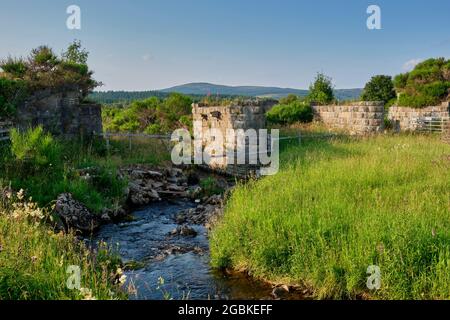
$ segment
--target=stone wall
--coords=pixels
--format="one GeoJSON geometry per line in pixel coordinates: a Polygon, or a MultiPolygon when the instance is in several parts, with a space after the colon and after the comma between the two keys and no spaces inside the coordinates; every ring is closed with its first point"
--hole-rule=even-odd
{"type": "Polygon", "coordinates": [[[18,107],[16,121],[19,128],[24,129],[41,125],[47,130],[56,135],[72,136],[77,135],[91,135],[94,133],[102,133],[101,106],[96,104],[80,104],[80,95],[77,91],[61,92],[41,91],[29,98],[25,103],[18,107]]]}
{"type": "Polygon", "coordinates": [[[382,102],[356,102],[346,105],[313,106],[316,120],[323,122],[329,129],[333,129],[345,131],[351,134],[368,134],[380,132],[384,130],[384,106],[382,102]]]}
{"type": "Polygon", "coordinates": [[[431,117],[439,119],[442,118],[448,118],[450,115],[450,102],[445,102],[438,106],[431,106],[424,108],[416,108],[404,107],[392,106],[389,110],[388,115],[388,119],[392,122],[395,129],[400,131],[413,131],[417,129],[417,125],[416,120],[423,117],[431,117]]]}
{"type": "Polygon", "coordinates": [[[234,103],[224,106],[211,106],[203,104],[193,104],[193,120],[201,121],[204,128],[216,128],[224,131],[225,134],[226,129],[247,129],[251,128],[256,129],[265,128],[266,124],[266,120],[265,113],[276,103],[275,101],[257,100],[249,100],[238,103],[234,103]]]}
{"type": "MultiPolygon", "coordinates": [[[[257,130],[266,128],[266,118],[265,113],[277,102],[262,100],[249,100],[224,106],[212,106],[200,104],[193,104],[192,113],[193,111],[193,121],[202,124],[199,126],[194,126],[194,134],[204,137],[204,133],[209,129],[218,129],[225,139],[228,129],[232,129],[236,130],[241,129],[245,130],[249,129],[253,129],[257,130]]],[[[212,159],[210,167],[218,171],[237,176],[245,176],[249,175],[250,171],[257,171],[259,165],[239,165],[233,164],[223,165],[225,154],[221,155],[211,155],[212,159]]],[[[224,150],[236,150],[236,143],[224,143],[224,150]]],[[[204,138],[204,145],[210,142],[208,138],[204,138]]],[[[249,146],[246,140],[246,152],[248,155],[249,146]]]]}
{"type": "Polygon", "coordinates": [[[450,121],[448,121],[444,128],[442,136],[442,140],[447,143],[450,144],[450,121]]]}

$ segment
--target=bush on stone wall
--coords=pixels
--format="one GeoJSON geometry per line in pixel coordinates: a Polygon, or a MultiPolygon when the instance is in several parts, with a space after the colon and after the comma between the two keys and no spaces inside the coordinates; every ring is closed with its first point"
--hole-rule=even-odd
{"type": "Polygon", "coordinates": [[[8,118],[14,115],[16,110],[16,106],[24,100],[26,96],[27,92],[27,86],[25,82],[20,80],[14,80],[0,77],[0,118],[8,118]]]}
{"type": "Polygon", "coordinates": [[[326,105],[331,103],[335,100],[334,93],[334,87],[332,83],[332,79],[329,77],[321,73],[318,73],[315,79],[314,83],[311,84],[309,88],[309,93],[307,97],[308,101],[309,101],[315,104],[322,105],[326,105]]]}
{"type": "Polygon", "coordinates": [[[404,106],[420,108],[421,107],[437,105],[450,98],[450,60],[446,60],[445,58],[432,58],[418,64],[411,72],[403,74],[397,75],[394,80],[394,84],[396,89],[399,94],[398,103],[399,106],[404,106]]]}
{"type": "Polygon", "coordinates": [[[305,101],[296,100],[288,104],[281,104],[274,106],[271,110],[266,113],[267,120],[271,123],[276,124],[290,124],[296,122],[311,122],[313,119],[313,111],[310,104],[305,101]]]}
{"type": "Polygon", "coordinates": [[[81,48],[80,43],[76,42],[77,46],[71,45],[67,52],[63,53],[62,57],[58,57],[49,46],[41,46],[33,50],[27,59],[9,57],[0,61],[0,67],[3,72],[0,72],[0,116],[13,114],[15,109],[24,97],[25,92],[33,93],[37,91],[49,89],[53,91],[70,90],[79,90],[81,97],[86,97],[93,89],[101,84],[93,79],[93,73],[86,64],[87,52],[81,48]],[[82,59],[74,59],[78,54],[82,59]],[[26,86],[27,90],[23,90],[26,86]]]}
{"type": "Polygon", "coordinates": [[[383,101],[385,104],[396,97],[396,95],[393,84],[391,76],[381,75],[373,76],[370,81],[366,84],[361,97],[362,101],[383,101]]]}

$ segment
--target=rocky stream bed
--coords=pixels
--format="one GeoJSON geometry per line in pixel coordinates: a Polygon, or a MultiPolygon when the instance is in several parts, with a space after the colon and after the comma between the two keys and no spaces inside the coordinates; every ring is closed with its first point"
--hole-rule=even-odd
{"type": "MultiPolygon", "coordinates": [[[[65,226],[79,230],[91,236],[84,236],[85,241],[94,248],[102,240],[117,250],[123,262],[127,281],[124,285],[131,299],[297,299],[302,297],[297,291],[291,292],[287,286],[275,286],[255,280],[241,273],[216,270],[210,267],[208,233],[223,211],[223,194],[207,195],[198,184],[200,177],[193,173],[186,174],[179,168],[156,169],[143,166],[133,166],[121,169],[120,174],[129,181],[127,193],[128,197],[126,206],[115,210],[104,210],[100,217],[92,214],[69,194],[61,194],[56,203],[56,211],[65,226]]],[[[231,188],[233,184],[222,177],[214,177],[214,182],[224,190],[231,188]]]]}

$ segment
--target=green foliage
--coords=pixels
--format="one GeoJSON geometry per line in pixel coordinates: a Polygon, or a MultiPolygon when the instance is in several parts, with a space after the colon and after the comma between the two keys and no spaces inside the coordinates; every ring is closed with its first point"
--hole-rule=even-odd
{"type": "Polygon", "coordinates": [[[399,94],[398,105],[402,106],[417,107],[417,108],[435,105],[450,98],[450,60],[446,60],[445,58],[432,58],[418,64],[411,72],[398,75],[394,78],[394,84],[396,89],[399,94]]]}
{"type": "Polygon", "coordinates": [[[81,44],[81,41],[77,40],[74,40],[72,44],[70,44],[68,48],[62,55],[63,59],[68,62],[76,64],[85,65],[87,64],[88,56],[89,56],[89,52],[84,49],[81,44]]]}
{"type": "Polygon", "coordinates": [[[224,189],[219,185],[218,184],[217,180],[212,177],[207,177],[209,178],[202,179],[200,182],[200,186],[202,189],[202,195],[204,196],[208,196],[208,197],[216,194],[220,194],[224,192],[224,189]]]}
{"type": "Polygon", "coordinates": [[[289,95],[279,100],[279,104],[284,105],[286,105],[299,101],[300,99],[297,95],[293,94],[289,94],[289,95]]]}
{"type": "Polygon", "coordinates": [[[12,129],[10,133],[11,141],[11,150],[16,160],[22,162],[26,162],[32,166],[37,168],[53,164],[57,164],[61,158],[60,147],[54,140],[51,134],[44,132],[43,128],[40,126],[33,129],[29,129],[25,132],[21,132],[16,129],[12,129]]]}
{"type": "Polygon", "coordinates": [[[383,101],[385,104],[392,99],[396,98],[396,94],[394,89],[394,85],[390,76],[382,75],[378,75],[373,77],[372,77],[370,81],[366,84],[361,98],[364,101],[383,101]]]}
{"type": "Polygon", "coordinates": [[[406,73],[404,74],[400,74],[394,77],[393,84],[394,82],[394,86],[397,90],[399,89],[403,89],[405,88],[407,84],[408,78],[409,75],[406,73]]]}
{"type": "MultiPolygon", "coordinates": [[[[126,296],[119,286],[114,283],[120,263],[116,253],[110,250],[105,244],[101,244],[98,251],[94,252],[90,250],[72,234],[55,233],[46,222],[48,215],[44,212],[42,220],[36,219],[36,213],[42,214],[41,210],[31,203],[17,200],[1,199],[0,212],[0,300],[54,300],[109,299],[126,299],[126,296]],[[67,288],[67,281],[70,274],[66,273],[68,266],[80,266],[81,276],[80,286],[85,290],[71,289],[67,288]]],[[[3,195],[11,192],[1,189],[3,195]]]]}
{"type": "Polygon", "coordinates": [[[116,107],[111,107],[103,108],[103,121],[105,130],[111,132],[143,132],[150,134],[168,133],[179,127],[185,127],[189,128],[192,126],[191,113],[192,98],[174,93],[170,95],[167,99],[161,100],[156,97],[152,97],[144,100],[132,102],[130,105],[120,108],[116,107]]]}
{"type": "Polygon", "coordinates": [[[26,73],[28,68],[27,67],[26,63],[23,59],[19,58],[8,57],[7,59],[0,61],[0,67],[5,73],[9,74],[14,78],[22,78],[26,73]]]}
{"type": "Polygon", "coordinates": [[[448,208],[450,181],[447,156],[450,152],[450,147],[440,141],[439,137],[399,135],[395,136],[379,136],[369,139],[336,140],[331,142],[314,140],[304,141],[300,147],[292,146],[280,155],[281,168],[278,174],[234,188],[221,223],[213,231],[210,242],[212,263],[217,267],[232,267],[273,282],[309,286],[318,298],[358,298],[361,294],[377,299],[450,299],[450,212],[448,208]],[[366,287],[367,277],[366,270],[372,264],[381,268],[381,289],[370,292],[366,287]]]}
{"type": "Polygon", "coordinates": [[[309,89],[308,100],[315,104],[324,105],[331,103],[335,100],[332,79],[321,73],[318,73],[313,84],[310,85],[309,89]]]}
{"type": "Polygon", "coordinates": [[[25,83],[30,92],[47,89],[58,90],[69,88],[79,90],[83,97],[86,97],[93,89],[101,84],[93,79],[93,72],[90,71],[86,63],[88,55],[88,52],[81,48],[80,42],[74,42],[60,59],[49,46],[41,46],[32,50],[30,55],[27,60],[9,58],[0,62],[0,66],[4,72],[0,74],[0,79],[8,79],[19,80],[25,83]]]}
{"type": "MultiPolygon", "coordinates": [[[[2,150],[3,159],[0,163],[0,170],[2,178],[10,182],[12,187],[17,190],[24,189],[40,206],[45,207],[55,200],[60,193],[71,192],[75,198],[83,203],[94,212],[100,212],[103,208],[114,207],[124,201],[124,189],[127,182],[120,178],[117,173],[117,167],[122,164],[122,159],[115,156],[115,162],[108,161],[104,142],[98,142],[94,140],[84,143],[76,141],[64,141],[55,139],[40,127],[23,133],[13,130],[10,135],[12,141],[10,150],[2,150]],[[89,173],[89,179],[79,173],[84,172],[89,173]]],[[[142,152],[135,150],[133,154],[133,161],[144,160],[138,157],[142,152]]],[[[145,152],[150,153],[156,152],[147,147],[145,152]]],[[[123,148],[121,154],[126,154],[130,151],[123,148]]],[[[121,144],[111,142],[111,146],[114,147],[121,144]]]]}
{"type": "Polygon", "coordinates": [[[46,46],[41,46],[32,50],[29,59],[29,63],[30,67],[37,71],[48,71],[55,67],[60,61],[59,59],[50,47],[46,46]]]}
{"type": "Polygon", "coordinates": [[[266,114],[267,119],[270,123],[277,124],[291,124],[295,122],[311,122],[313,119],[313,110],[308,102],[299,100],[298,97],[295,101],[292,97],[286,100],[290,104],[279,104],[275,106],[270,110],[266,114]]]}
{"type": "Polygon", "coordinates": [[[0,77],[0,118],[7,118],[12,117],[15,113],[17,106],[27,97],[28,88],[25,82],[21,80],[13,80],[6,78],[0,77]]]}

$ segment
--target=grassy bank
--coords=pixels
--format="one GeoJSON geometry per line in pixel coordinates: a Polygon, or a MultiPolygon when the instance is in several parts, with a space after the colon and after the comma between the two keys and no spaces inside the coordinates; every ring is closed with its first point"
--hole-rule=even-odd
{"type": "Polygon", "coordinates": [[[211,240],[212,262],[217,267],[232,267],[249,271],[252,275],[273,281],[307,286],[313,289],[317,298],[354,298],[362,294],[381,299],[433,299],[450,298],[450,146],[443,144],[437,137],[405,136],[379,136],[364,140],[353,140],[329,142],[305,141],[301,147],[292,147],[284,151],[281,156],[282,168],[277,175],[237,187],[231,197],[223,220],[213,233],[211,240]],[[367,267],[375,264],[381,268],[381,289],[372,292],[366,288],[367,267]]]}
{"type": "Polygon", "coordinates": [[[128,182],[118,177],[118,168],[131,163],[158,164],[167,158],[161,146],[152,141],[134,141],[130,147],[129,142],[118,139],[111,139],[109,150],[103,140],[71,141],[54,138],[39,129],[24,133],[12,133],[12,143],[0,144],[0,299],[106,299],[127,298],[114,281],[121,277],[118,271],[120,260],[103,245],[95,252],[91,251],[71,234],[53,232],[51,208],[59,193],[69,192],[95,213],[100,213],[103,208],[109,208],[120,205],[125,199],[124,190],[128,182]],[[71,274],[66,274],[67,268],[72,265],[79,266],[81,273],[81,290],[68,289],[66,283],[71,274]],[[15,191],[24,189],[19,198],[15,199],[10,188],[15,191]],[[30,197],[38,203],[31,204],[30,197]]]}
{"type": "Polygon", "coordinates": [[[117,272],[120,261],[102,245],[97,252],[91,252],[71,234],[54,233],[47,223],[49,218],[46,212],[30,202],[25,202],[25,199],[9,201],[10,195],[9,191],[3,190],[0,205],[0,300],[81,299],[118,299],[126,297],[114,283],[115,279],[120,276],[117,272]],[[67,282],[71,275],[65,272],[70,265],[80,266],[80,289],[68,289],[67,282]]]}
{"type": "Polygon", "coordinates": [[[169,157],[163,146],[159,145],[157,141],[146,140],[142,141],[133,141],[130,148],[129,140],[111,139],[109,149],[107,149],[106,142],[100,138],[87,141],[77,140],[65,140],[52,137],[39,129],[23,133],[17,133],[13,135],[11,144],[3,144],[0,149],[0,183],[6,186],[10,185],[15,190],[24,189],[27,195],[32,197],[41,207],[50,207],[59,194],[66,192],[72,193],[75,199],[79,200],[94,212],[98,213],[104,208],[118,207],[125,199],[124,189],[128,183],[118,177],[118,168],[130,164],[159,164],[169,157]]]}

